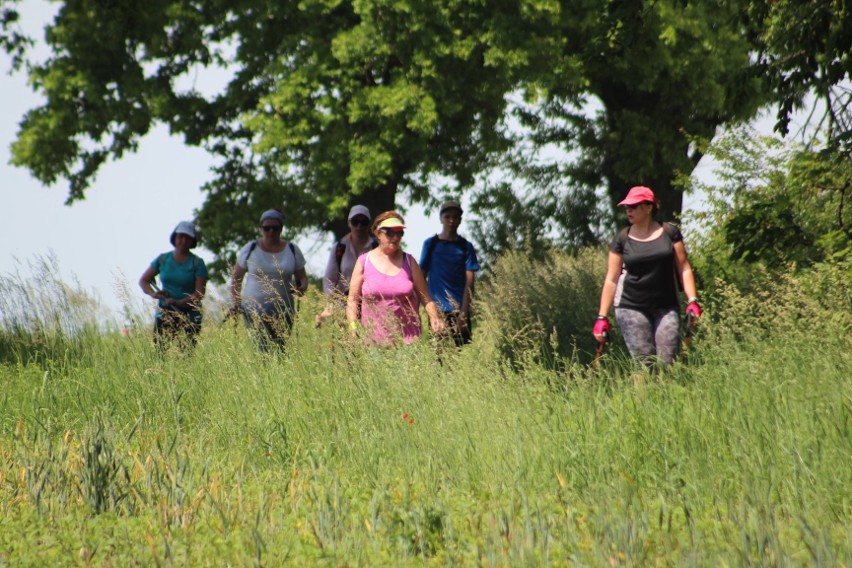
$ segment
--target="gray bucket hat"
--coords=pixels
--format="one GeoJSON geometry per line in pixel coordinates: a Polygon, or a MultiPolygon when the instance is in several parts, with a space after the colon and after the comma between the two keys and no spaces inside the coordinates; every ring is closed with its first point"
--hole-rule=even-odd
{"type": "Polygon", "coordinates": [[[260,218],[260,225],[266,220],[271,219],[277,220],[283,227],[284,221],[284,216],[282,212],[276,209],[269,209],[262,214],[260,218]]]}
{"type": "Polygon", "coordinates": [[[183,234],[192,238],[192,244],[189,248],[194,248],[197,243],[197,236],[195,227],[193,223],[189,221],[182,221],[177,224],[170,237],[170,242],[174,247],[175,243],[175,238],[177,234],[183,234]]]}

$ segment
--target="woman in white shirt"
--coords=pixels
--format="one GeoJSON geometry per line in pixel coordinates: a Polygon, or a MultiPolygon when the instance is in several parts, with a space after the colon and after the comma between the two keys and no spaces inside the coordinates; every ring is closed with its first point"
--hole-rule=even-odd
{"type": "Polygon", "coordinates": [[[283,347],[288,333],[292,326],[295,310],[294,295],[302,295],[308,286],[304,255],[296,245],[281,238],[284,220],[283,213],[275,208],[263,213],[260,219],[261,238],[245,246],[238,254],[232,277],[231,288],[232,310],[242,311],[249,326],[257,332],[261,349],[265,351],[273,344],[283,347]]]}
{"type": "Polygon", "coordinates": [[[371,216],[368,208],[363,205],[355,205],[350,210],[348,218],[350,232],[341,238],[331,249],[323,280],[324,291],[328,298],[328,302],[325,309],[315,317],[317,326],[333,314],[335,308],[339,308],[342,314],[345,307],[349,289],[349,283],[357,260],[360,255],[371,250],[377,246],[377,241],[370,231],[371,216]]]}

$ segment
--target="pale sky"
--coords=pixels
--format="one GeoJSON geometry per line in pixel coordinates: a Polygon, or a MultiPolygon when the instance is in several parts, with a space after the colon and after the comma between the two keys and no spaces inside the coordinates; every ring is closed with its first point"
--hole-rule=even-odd
{"type": "MultiPolygon", "coordinates": [[[[204,199],[199,187],[212,178],[211,159],[203,149],[184,146],[180,138],[170,136],[166,127],[159,126],[142,140],[138,152],[104,165],[83,200],[69,207],[64,205],[68,192],[67,182],[62,182],[52,187],[44,187],[26,171],[9,165],[10,145],[15,138],[19,123],[26,111],[39,105],[39,97],[27,86],[24,74],[9,75],[9,58],[0,53],[0,184],[2,203],[0,211],[0,275],[13,272],[36,257],[55,252],[63,279],[69,283],[75,277],[84,288],[100,298],[105,305],[116,311],[123,305],[116,291],[116,283],[124,283],[136,295],[135,303],[144,298],[136,283],[146,266],[159,254],[172,249],[167,238],[180,220],[191,220],[204,199]]],[[[428,219],[418,206],[407,212],[406,250],[418,257],[423,240],[441,229],[435,212],[428,219]]],[[[21,5],[23,28],[39,41],[43,38],[42,28],[57,7],[44,0],[25,0],[21,5]]],[[[321,276],[332,242],[329,235],[325,240],[304,238],[296,240],[308,261],[308,273],[321,276]]],[[[713,167],[703,162],[696,171],[697,175],[709,174],[713,167]]],[[[213,255],[200,247],[197,254],[209,261],[213,255]]],[[[687,196],[685,203],[686,210],[698,201],[687,196]]],[[[47,50],[34,52],[44,58],[47,50]]]]}
{"type": "MultiPolygon", "coordinates": [[[[160,125],[143,139],[137,152],[103,165],[84,199],[71,206],[64,205],[68,192],[67,183],[61,182],[52,187],[44,187],[25,170],[9,165],[10,145],[15,139],[19,123],[26,111],[38,105],[40,100],[27,85],[24,74],[9,75],[9,59],[3,52],[0,57],[0,184],[2,195],[0,217],[0,273],[7,274],[39,255],[44,256],[52,251],[58,257],[62,277],[69,283],[74,276],[85,289],[94,293],[110,308],[119,309],[122,304],[115,291],[116,281],[125,281],[140,300],[143,296],[135,282],[157,254],[170,250],[169,237],[178,221],[191,219],[204,198],[199,188],[214,175],[209,171],[213,161],[203,149],[184,146],[181,138],[170,136],[166,127],[160,125]]],[[[407,211],[406,249],[417,257],[423,240],[441,229],[435,214],[428,220],[421,207],[407,211]]],[[[56,6],[42,0],[25,0],[21,5],[23,28],[39,41],[44,37],[40,29],[50,18],[56,6]]],[[[320,276],[324,270],[332,242],[330,235],[323,240],[304,238],[295,240],[306,255],[309,273],[320,276]]],[[[208,262],[213,254],[200,247],[195,251],[208,262]]],[[[37,52],[43,57],[47,50],[37,52]]]]}

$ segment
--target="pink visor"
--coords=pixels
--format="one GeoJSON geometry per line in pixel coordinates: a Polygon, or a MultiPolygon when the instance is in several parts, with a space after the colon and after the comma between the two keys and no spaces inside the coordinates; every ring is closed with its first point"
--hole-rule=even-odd
{"type": "Polygon", "coordinates": [[[400,229],[404,230],[406,228],[402,221],[395,217],[389,217],[378,224],[377,229],[400,229]]]}

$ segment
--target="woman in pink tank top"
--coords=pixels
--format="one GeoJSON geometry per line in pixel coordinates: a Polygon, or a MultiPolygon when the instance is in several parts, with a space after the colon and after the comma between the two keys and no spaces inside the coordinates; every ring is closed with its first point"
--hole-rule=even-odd
{"type": "Polygon", "coordinates": [[[357,330],[359,321],[366,331],[368,343],[387,346],[402,340],[407,345],[421,336],[419,305],[424,304],[433,332],[440,333],[444,328],[444,323],[429,293],[422,271],[412,256],[401,249],[401,241],[405,227],[403,217],[392,211],[376,216],[372,229],[380,244],[377,248],[359,257],[352,274],[347,305],[347,318],[353,331],[357,330]]]}

